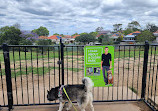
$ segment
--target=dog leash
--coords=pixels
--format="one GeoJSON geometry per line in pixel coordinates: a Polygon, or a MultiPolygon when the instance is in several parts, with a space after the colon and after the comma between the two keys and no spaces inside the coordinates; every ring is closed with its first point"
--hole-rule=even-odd
{"type": "Polygon", "coordinates": [[[67,97],[69,101],[72,105],[75,110],[76,111],[77,111],[77,110],[72,102],[69,97],[64,87],[63,86],[63,90],[67,97]]]}

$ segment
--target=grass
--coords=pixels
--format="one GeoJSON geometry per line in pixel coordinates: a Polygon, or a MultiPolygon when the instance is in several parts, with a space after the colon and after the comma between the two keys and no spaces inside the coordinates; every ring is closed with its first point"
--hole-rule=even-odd
{"type": "Polygon", "coordinates": [[[131,87],[129,87],[130,90],[136,94],[138,94],[137,90],[135,88],[131,87]]]}
{"type": "MultiPolygon", "coordinates": [[[[16,77],[23,75],[28,75],[33,73],[33,75],[37,75],[41,76],[47,73],[49,73],[49,71],[55,69],[59,70],[59,67],[54,67],[56,68],[52,67],[40,67],[36,68],[38,67],[33,67],[33,69],[30,65],[30,67],[27,67],[27,71],[26,73],[26,68],[22,67],[20,71],[20,67],[16,68],[14,73],[14,69],[12,67],[11,72],[11,76],[13,79],[16,75],[16,77]]],[[[76,68],[71,69],[73,68],[68,68],[69,71],[78,72],[82,70],[84,69],[76,68]]],[[[5,75],[5,70],[3,69],[1,69],[1,75],[5,75]]],[[[66,70],[67,70],[67,68],[63,68],[66,70]]]]}
{"type": "MultiPolygon", "coordinates": [[[[20,58],[19,57],[19,53],[18,51],[14,51],[14,58],[13,56],[13,51],[10,51],[10,61],[13,61],[13,58],[15,61],[19,61],[20,59],[22,60],[31,60],[31,56],[33,60],[36,59],[37,59],[37,55],[36,51],[32,51],[32,56],[30,51],[28,52],[26,52],[26,59],[25,57],[25,53],[24,51],[20,51],[20,58]]],[[[126,49],[124,53],[124,50],[120,50],[120,53],[117,49],[115,52],[115,57],[114,55],[115,60],[117,58],[129,58],[130,55],[130,58],[134,58],[134,54],[136,59],[137,58],[139,57],[139,50],[135,50],[135,55],[133,50],[130,50],[130,54],[129,56],[129,51],[127,50],[126,49]],[[124,54],[125,52],[125,56],[124,54]]],[[[49,59],[57,58],[59,57],[59,53],[57,49],[55,52],[51,50],[49,52],[49,59]]],[[[44,58],[47,59],[48,57],[48,51],[44,52],[43,56],[41,53],[41,51],[39,51],[38,55],[38,59],[44,58]]],[[[69,56],[68,59],[72,59],[72,51],[66,51],[68,52],[64,52],[64,58],[67,59],[67,55],[69,56]]],[[[3,52],[1,49],[0,54],[0,59],[2,62],[4,58],[3,57],[3,52]]],[[[140,56],[141,58],[144,57],[144,52],[142,49],[140,52],[140,56]]],[[[73,56],[77,56],[77,51],[73,51],[73,56]]],[[[79,59],[78,57],[78,61],[83,61],[84,57],[80,57],[79,59]]],[[[85,56],[80,53],[82,52],[78,52],[78,56],[85,56]]],[[[149,49],[149,56],[151,52],[151,49],[149,49]]],[[[155,52],[155,50],[152,50],[153,55],[155,52]]],[[[156,54],[158,54],[158,50],[157,49],[156,54]]],[[[77,58],[73,58],[76,59],[77,61],[77,58]]]]}

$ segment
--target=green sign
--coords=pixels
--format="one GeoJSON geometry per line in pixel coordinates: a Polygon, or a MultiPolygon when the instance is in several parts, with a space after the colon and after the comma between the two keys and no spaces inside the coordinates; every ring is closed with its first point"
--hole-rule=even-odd
{"type": "Polygon", "coordinates": [[[85,76],[91,78],[94,83],[94,87],[100,87],[111,86],[113,85],[114,69],[114,47],[112,46],[85,46],[84,49],[84,72],[85,76]]]}

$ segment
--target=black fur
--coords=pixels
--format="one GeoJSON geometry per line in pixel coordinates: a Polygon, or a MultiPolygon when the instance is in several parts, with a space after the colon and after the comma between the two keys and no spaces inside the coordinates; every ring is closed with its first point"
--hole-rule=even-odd
{"type": "MultiPolygon", "coordinates": [[[[66,91],[69,96],[69,98],[73,101],[77,99],[78,98],[82,98],[82,102],[84,97],[85,98],[83,95],[85,95],[85,94],[87,90],[85,86],[86,85],[65,85],[64,87],[66,91]]],[[[59,99],[58,97],[59,87],[54,87],[56,88],[52,88],[49,92],[48,90],[47,98],[49,101],[53,101],[59,99]]],[[[68,100],[65,93],[64,92],[63,90],[63,94],[62,99],[64,100],[68,100]]]]}

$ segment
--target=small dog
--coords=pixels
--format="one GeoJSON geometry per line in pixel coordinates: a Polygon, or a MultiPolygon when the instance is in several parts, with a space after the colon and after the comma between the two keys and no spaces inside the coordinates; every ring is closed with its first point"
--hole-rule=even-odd
{"type": "Polygon", "coordinates": [[[81,110],[81,111],[85,111],[86,106],[89,105],[90,105],[92,111],[94,111],[93,102],[92,87],[93,89],[94,84],[90,78],[86,77],[85,76],[82,80],[82,83],[84,84],[72,85],[67,85],[59,87],[52,88],[50,91],[46,91],[48,92],[47,97],[48,100],[51,101],[59,99],[60,104],[59,109],[58,111],[62,111],[64,105],[67,100],[68,102],[68,108],[67,106],[66,110],[70,110],[72,105],[71,104],[69,101],[62,88],[64,87],[71,101],[77,101],[78,105],[81,110]]]}
{"type": "Polygon", "coordinates": [[[110,69],[108,72],[108,84],[113,84],[113,78],[112,71],[110,69]]]}

